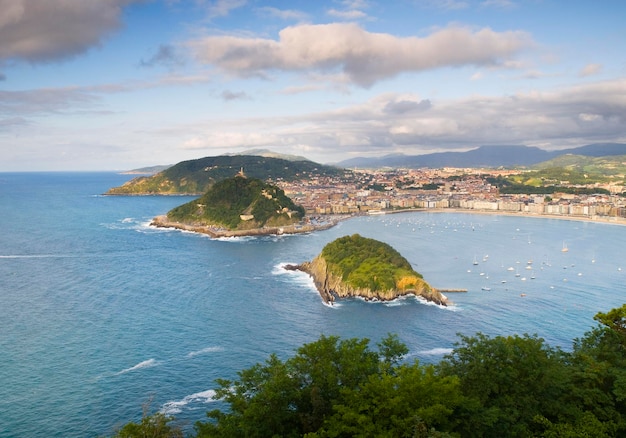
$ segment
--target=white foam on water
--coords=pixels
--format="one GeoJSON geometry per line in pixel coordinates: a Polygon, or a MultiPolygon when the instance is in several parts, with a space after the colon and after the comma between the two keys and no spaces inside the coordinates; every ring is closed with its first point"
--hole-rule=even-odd
{"type": "Polygon", "coordinates": [[[427,300],[420,296],[414,296],[417,301],[421,304],[429,306],[434,306],[439,308],[443,310],[446,310],[454,312],[461,310],[459,307],[453,304],[445,305],[438,304],[434,302],[430,301],[427,300]]]}
{"type": "Polygon", "coordinates": [[[153,367],[157,365],[158,364],[156,360],[152,358],[147,360],[146,360],[139,363],[129,368],[124,369],[116,373],[115,375],[120,375],[135,371],[140,369],[153,367]]]}
{"type": "Polygon", "coordinates": [[[392,307],[403,306],[407,304],[407,296],[400,296],[393,300],[389,301],[385,301],[384,304],[387,307],[392,307]]]}
{"type": "Polygon", "coordinates": [[[212,347],[207,347],[200,350],[194,351],[191,352],[187,354],[186,358],[192,358],[196,356],[202,355],[210,353],[224,351],[223,347],[215,346],[210,346],[212,347]]]}
{"type": "Polygon", "coordinates": [[[434,349],[420,351],[419,354],[424,355],[434,355],[432,356],[439,355],[444,355],[449,354],[453,352],[453,348],[444,348],[438,347],[440,348],[432,348],[434,349]]]}
{"type": "Polygon", "coordinates": [[[226,242],[237,243],[247,242],[256,239],[256,237],[254,236],[233,236],[229,237],[220,237],[214,238],[214,240],[226,242]]]}
{"type": "Polygon", "coordinates": [[[294,263],[283,262],[285,263],[280,263],[274,266],[271,272],[273,275],[280,276],[285,276],[292,282],[301,286],[305,286],[318,293],[314,282],[312,277],[308,273],[298,270],[291,270],[285,269],[285,266],[290,265],[297,265],[294,263]]]}
{"type": "Polygon", "coordinates": [[[174,415],[180,413],[184,408],[193,403],[208,403],[216,401],[215,396],[215,390],[207,390],[192,394],[185,397],[182,400],[166,402],[162,407],[160,411],[166,415],[174,415]]]}
{"type": "MultiPolygon", "coordinates": [[[[286,262],[282,262],[274,266],[271,272],[274,275],[286,275],[300,272],[301,273],[303,271],[292,271],[285,269],[285,266],[292,265],[297,265],[297,263],[286,262]]],[[[305,273],[307,276],[309,275],[305,273]]]]}

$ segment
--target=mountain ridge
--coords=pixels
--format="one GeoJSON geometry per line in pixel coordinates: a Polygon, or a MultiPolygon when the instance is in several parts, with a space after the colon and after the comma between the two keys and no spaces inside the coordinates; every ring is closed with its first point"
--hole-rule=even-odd
{"type": "Polygon", "coordinates": [[[152,176],[142,176],[132,179],[121,186],[112,188],[107,191],[106,195],[139,195],[162,194],[201,194],[207,191],[214,183],[233,176],[243,169],[247,176],[264,180],[281,180],[289,181],[314,176],[335,176],[345,173],[345,170],[332,166],[320,164],[309,160],[292,160],[254,155],[221,155],[217,156],[182,161],[152,176]]]}
{"type": "Polygon", "coordinates": [[[618,143],[595,143],[578,147],[554,151],[543,150],[537,147],[521,145],[503,145],[483,146],[464,152],[444,152],[420,155],[391,154],[380,157],[357,157],[339,162],[335,165],[347,168],[361,167],[368,168],[393,167],[415,168],[426,167],[501,167],[532,166],[555,158],[562,155],[572,154],[595,157],[619,155],[626,155],[626,144],[618,143]]]}

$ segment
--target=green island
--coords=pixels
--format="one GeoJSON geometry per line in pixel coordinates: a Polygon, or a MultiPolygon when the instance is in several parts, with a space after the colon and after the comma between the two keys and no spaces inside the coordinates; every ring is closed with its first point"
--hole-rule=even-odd
{"type": "Polygon", "coordinates": [[[574,340],[570,352],[553,347],[535,335],[508,335],[492,337],[479,333],[473,336],[460,335],[452,350],[437,363],[425,364],[408,355],[410,349],[393,333],[384,337],[372,348],[368,339],[341,339],[336,336],[322,336],[316,341],[300,346],[292,357],[282,358],[276,354],[228,378],[217,379],[214,400],[224,404],[208,412],[206,420],[196,422],[191,432],[184,431],[186,423],[161,412],[151,413],[145,408],[142,419],[124,425],[113,434],[114,438],[235,437],[393,437],[448,438],[470,437],[615,438],[626,436],[626,304],[594,317],[598,324],[579,339],[574,340]]]}
{"type": "Polygon", "coordinates": [[[280,188],[255,178],[246,178],[241,171],[237,176],[221,180],[213,185],[199,198],[174,208],[165,215],[153,219],[153,225],[160,227],[171,227],[206,233],[216,237],[241,235],[281,234],[285,232],[293,232],[297,229],[309,230],[301,223],[304,217],[304,209],[294,203],[280,188]]]}
{"type": "Polygon", "coordinates": [[[437,290],[430,286],[402,255],[388,244],[373,239],[355,234],[339,238],[327,244],[319,255],[312,262],[305,262],[299,265],[288,265],[284,267],[289,270],[301,270],[311,275],[320,294],[325,303],[333,303],[336,298],[359,297],[369,300],[389,301],[405,295],[415,295],[440,305],[446,305],[447,299],[437,290]]]}

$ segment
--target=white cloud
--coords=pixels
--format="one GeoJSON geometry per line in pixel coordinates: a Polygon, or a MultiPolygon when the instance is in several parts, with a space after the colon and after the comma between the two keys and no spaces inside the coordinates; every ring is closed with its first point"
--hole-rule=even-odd
{"type": "Polygon", "coordinates": [[[365,18],[367,15],[366,13],[360,10],[353,9],[351,10],[340,10],[332,8],[327,11],[328,15],[332,17],[337,18],[344,20],[356,20],[365,18]]]}
{"type": "Polygon", "coordinates": [[[121,27],[122,11],[123,7],[138,0],[0,0],[0,52],[0,60],[25,60],[31,62],[40,62],[61,59],[76,55],[100,44],[103,38],[121,27]]]}
{"type": "Polygon", "coordinates": [[[207,3],[205,5],[209,18],[213,18],[222,17],[229,15],[232,10],[237,9],[246,5],[247,0],[219,0],[204,2],[206,1],[202,0],[202,3],[207,3]]]}
{"type": "Polygon", "coordinates": [[[597,64],[591,63],[593,64],[588,64],[580,71],[579,76],[585,77],[597,74],[601,72],[602,70],[602,66],[601,64],[597,64]]]}
{"type": "Polygon", "coordinates": [[[42,115],[80,110],[91,107],[98,102],[98,98],[92,94],[83,89],[69,87],[67,88],[27,90],[25,91],[0,91],[0,115],[5,114],[11,116],[23,116],[42,115]]]}
{"type": "Polygon", "coordinates": [[[579,115],[579,119],[586,122],[591,122],[596,121],[601,119],[601,116],[597,114],[582,113],[580,114],[579,115]]]}
{"type": "Polygon", "coordinates": [[[230,131],[222,131],[220,132],[207,133],[203,135],[198,135],[185,140],[182,145],[182,149],[214,149],[212,148],[229,149],[235,147],[239,147],[246,148],[273,145],[280,141],[273,134],[251,133],[246,133],[230,131]]]}
{"type": "Polygon", "coordinates": [[[228,73],[244,76],[265,76],[272,71],[301,71],[342,72],[355,84],[367,87],[378,81],[393,77],[404,72],[415,72],[449,66],[480,65],[495,65],[507,60],[532,44],[530,37],[524,32],[496,32],[488,28],[477,30],[457,26],[441,29],[424,38],[411,37],[401,38],[388,34],[368,32],[356,24],[348,23],[333,23],[322,25],[302,25],[284,28],[279,34],[278,40],[229,36],[210,36],[187,43],[199,61],[216,66],[228,73]]]}
{"type": "Polygon", "coordinates": [[[349,155],[377,155],[395,152],[417,154],[456,149],[465,149],[492,144],[515,144],[538,145],[549,150],[601,141],[626,141],[626,79],[577,86],[552,92],[533,91],[504,97],[476,96],[450,100],[427,99],[411,94],[383,94],[359,104],[330,111],[290,116],[276,117],[201,121],[197,125],[183,127],[188,135],[190,130],[195,140],[183,147],[211,151],[244,149],[253,146],[264,146],[277,151],[306,153],[309,158],[324,162],[338,161],[349,155]]]}
{"type": "Polygon", "coordinates": [[[305,21],[309,16],[304,12],[296,10],[292,10],[280,9],[273,7],[265,6],[267,7],[262,7],[257,10],[261,15],[268,16],[284,20],[305,21]]]}

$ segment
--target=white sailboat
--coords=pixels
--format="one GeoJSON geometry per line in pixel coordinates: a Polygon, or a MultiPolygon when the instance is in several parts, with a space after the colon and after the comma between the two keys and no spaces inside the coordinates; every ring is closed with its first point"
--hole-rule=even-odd
{"type": "Polygon", "coordinates": [[[566,243],[565,242],[564,240],[563,244],[563,248],[562,246],[561,252],[568,252],[568,248],[566,243]]]}

